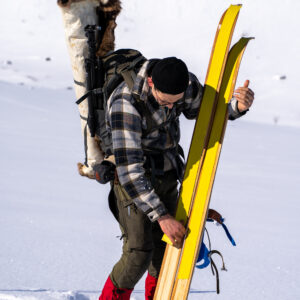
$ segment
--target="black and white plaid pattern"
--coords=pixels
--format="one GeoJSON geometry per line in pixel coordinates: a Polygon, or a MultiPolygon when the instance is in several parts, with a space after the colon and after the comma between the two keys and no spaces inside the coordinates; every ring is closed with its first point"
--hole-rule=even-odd
{"type": "MultiPolygon", "coordinates": [[[[177,117],[176,110],[180,105],[183,113],[187,119],[195,119],[197,115],[202,97],[203,87],[192,73],[189,74],[189,85],[182,100],[170,110],[164,107],[158,105],[152,94],[147,81],[147,70],[148,62],[145,62],[139,72],[135,81],[132,91],[131,92],[125,82],[121,83],[112,94],[107,103],[106,121],[108,130],[112,136],[113,152],[115,157],[118,175],[120,183],[137,206],[140,209],[149,217],[152,222],[156,221],[160,216],[166,213],[166,208],[155,192],[150,182],[146,176],[144,167],[145,157],[142,149],[150,147],[159,150],[174,148],[175,143],[170,137],[168,132],[163,133],[158,130],[153,131],[145,137],[142,137],[142,130],[147,128],[146,118],[140,115],[133,104],[136,97],[145,102],[154,119],[158,125],[163,123],[169,118],[173,118],[177,117]]],[[[169,151],[165,160],[170,162],[171,168],[176,166],[175,159],[169,151]]],[[[232,118],[239,117],[235,107],[231,107],[231,111],[232,118]]]]}

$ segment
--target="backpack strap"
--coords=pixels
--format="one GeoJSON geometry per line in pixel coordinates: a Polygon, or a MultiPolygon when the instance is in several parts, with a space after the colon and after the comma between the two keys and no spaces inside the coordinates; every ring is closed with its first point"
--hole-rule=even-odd
{"type": "MultiPolygon", "coordinates": [[[[178,179],[181,182],[183,178],[184,166],[184,152],[181,146],[177,142],[175,147],[171,149],[160,150],[150,147],[144,147],[143,150],[146,156],[146,161],[145,166],[151,169],[152,183],[156,182],[155,181],[155,176],[163,175],[164,162],[164,158],[162,154],[169,152],[173,152],[177,164],[172,166],[176,169],[178,179]]],[[[137,94],[133,94],[135,101],[132,102],[132,104],[136,109],[140,115],[145,117],[146,121],[146,129],[143,129],[142,134],[142,138],[144,138],[151,133],[157,130],[164,128],[172,122],[177,122],[173,118],[172,120],[168,119],[164,122],[158,125],[153,118],[151,113],[145,102],[141,100],[137,94]]],[[[170,132],[171,136],[174,137],[174,132],[170,132]]],[[[176,126],[175,123],[172,127],[176,126]]],[[[176,114],[177,118],[179,116],[176,114]]]]}
{"type": "MultiPolygon", "coordinates": [[[[149,134],[153,132],[162,128],[166,127],[166,125],[170,124],[171,120],[167,120],[158,125],[153,118],[151,113],[144,101],[142,101],[140,100],[138,95],[134,94],[133,95],[133,96],[136,101],[135,101],[132,103],[141,116],[144,116],[146,119],[146,123],[147,129],[143,130],[142,137],[146,137],[149,134]]],[[[178,112],[177,114],[176,112],[177,117],[179,116],[178,112]]]]}
{"type": "Polygon", "coordinates": [[[136,101],[135,101],[132,103],[133,105],[141,116],[144,116],[146,119],[146,125],[147,129],[143,130],[142,135],[142,137],[146,137],[146,136],[154,131],[164,127],[170,122],[168,121],[166,121],[158,125],[152,117],[151,113],[147,107],[144,101],[141,101],[138,96],[139,95],[133,94],[133,96],[136,101]]]}
{"type": "Polygon", "coordinates": [[[130,90],[132,90],[134,83],[136,79],[137,75],[135,71],[135,67],[139,65],[141,62],[145,61],[145,57],[143,56],[139,56],[133,60],[129,65],[129,66],[124,67],[123,69],[117,70],[117,73],[120,73],[127,85],[130,90]]]}

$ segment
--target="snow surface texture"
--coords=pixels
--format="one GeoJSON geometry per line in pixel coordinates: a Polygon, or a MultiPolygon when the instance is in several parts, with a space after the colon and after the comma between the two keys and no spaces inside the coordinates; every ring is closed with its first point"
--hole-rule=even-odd
{"type": "MultiPolygon", "coordinates": [[[[60,12],[55,1],[38,0],[14,0],[1,3],[0,100],[1,108],[0,131],[1,140],[0,157],[0,300],[35,300],[39,299],[78,300],[96,300],[113,264],[119,259],[121,245],[118,226],[109,212],[106,201],[108,188],[77,175],[76,162],[83,160],[83,147],[77,107],[74,103],[71,69],[65,43],[60,12]]],[[[233,43],[243,36],[255,36],[246,49],[237,84],[241,86],[248,77],[256,94],[256,104],[242,120],[229,123],[210,206],[220,211],[227,220],[227,224],[237,243],[234,249],[227,240],[221,229],[208,224],[214,248],[221,250],[229,272],[221,272],[221,295],[215,294],[215,280],[208,269],[195,272],[189,299],[300,299],[299,240],[297,232],[300,224],[298,214],[300,193],[299,189],[300,105],[299,92],[294,92],[299,68],[299,1],[273,1],[244,1],[233,38],[233,43]]],[[[118,20],[116,41],[118,48],[124,47],[137,48],[148,57],[178,56],[186,61],[191,71],[203,82],[217,24],[222,13],[229,5],[230,1],[182,1],[161,0],[151,1],[124,1],[122,12],[118,20]]],[[[194,122],[182,120],[182,143],[187,153],[194,122]]],[[[144,299],[144,280],[140,280],[131,299],[144,299]]]]}

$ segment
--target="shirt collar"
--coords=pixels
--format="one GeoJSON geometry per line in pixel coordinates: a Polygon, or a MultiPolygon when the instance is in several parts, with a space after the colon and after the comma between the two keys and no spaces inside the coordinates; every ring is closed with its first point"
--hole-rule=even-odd
{"type": "Polygon", "coordinates": [[[147,99],[149,90],[150,89],[148,84],[147,79],[148,75],[147,74],[147,69],[149,62],[150,61],[146,61],[142,66],[138,73],[131,93],[137,96],[143,101],[144,101],[147,99]]]}

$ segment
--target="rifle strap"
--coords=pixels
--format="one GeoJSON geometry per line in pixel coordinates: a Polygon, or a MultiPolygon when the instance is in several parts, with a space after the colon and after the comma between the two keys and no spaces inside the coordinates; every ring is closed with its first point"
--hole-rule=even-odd
{"type": "Polygon", "coordinates": [[[89,120],[88,119],[88,118],[81,115],[80,114],[80,118],[85,121],[89,120]]]}
{"type": "Polygon", "coordinates": [[[91,94],[98,95],[103,93],[103,89],[101,88],[96,88],[94,89],[89,91],[76,101],[77,106],[78,105],[91,95],[91,94]]]}
{"type": "Polygon", "coordinates": [[[80,82],[74,79],[74,83],[79,86],[85,87],[85,84],[82,82],[80,82]]]}

